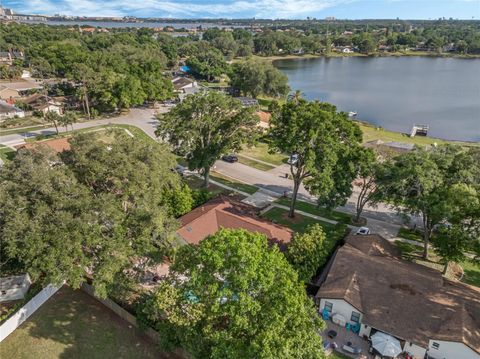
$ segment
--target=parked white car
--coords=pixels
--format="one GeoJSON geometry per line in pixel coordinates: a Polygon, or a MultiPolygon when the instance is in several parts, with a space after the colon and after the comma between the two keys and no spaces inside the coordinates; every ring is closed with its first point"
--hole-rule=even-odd
{"type": "Polygon", "coordinates": [[[288,164],[295,165],[298,161],[298,154],[292,154],[287,161],[288,164]]]}
{"type": "Polygon", "coordinates": [[[369,235],[371,233],[369,228],[367,227],[361,227],[356,231],[356,235],[369,235]]]}

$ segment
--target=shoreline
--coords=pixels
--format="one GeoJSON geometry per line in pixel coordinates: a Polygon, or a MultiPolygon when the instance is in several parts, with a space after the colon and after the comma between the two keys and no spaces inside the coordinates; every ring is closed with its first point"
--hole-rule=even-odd
{"type": "MultiPolygon", "coordinates": [[[[408,52],[401,52],[387,53],[389,52],[368,54],[356,53],[336,53],[336,52],[328,54],[313,54],[295,55],[291,54],[287,55],[278,55],[268,56],[252,55],[252,58],[264,61],[272,62],[282,60],[295,60],[321,58],[335,58],[358,57],[368,58],[389,57],[420,57],[443,58],[450,58],[470,60],[476,59],[480,59],[480,54],[464,54],[442,53],[433,53],[422,51],[410,51],[408,52]]],[[[240,61],[243,59],[238,58],[234,60],[240,61]]]]}

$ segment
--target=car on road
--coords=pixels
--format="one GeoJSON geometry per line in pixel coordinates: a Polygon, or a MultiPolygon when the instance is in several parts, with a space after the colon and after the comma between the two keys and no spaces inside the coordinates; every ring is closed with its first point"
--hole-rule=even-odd
{"type": "Polygon", "coordinates": [[[360,227],[356,232],[355,234],[358,235],[369,235],[371,232],[369,228],[367,227],[360,227]]]}
{"type": "Polygon", "coordinates": [[[230,163],[234,163],[238,161],[238,157],[232,154],[228,154],[230,155],[224,155],[220,158],[224,161],[230,163]]]}
{"type": "Polygon", "coordinates": [[[178,173],[181,177],[185,177],[191,174],[191,173],[188,169],[188,168],[179,164],[172,170],[178,173]]]}
{"type": "Polygon", "coordinates": [[[287,161],[287,163],[292,165],[296,165],[296,164],[298,161],[298,154],[292,154],[287,161]]]}

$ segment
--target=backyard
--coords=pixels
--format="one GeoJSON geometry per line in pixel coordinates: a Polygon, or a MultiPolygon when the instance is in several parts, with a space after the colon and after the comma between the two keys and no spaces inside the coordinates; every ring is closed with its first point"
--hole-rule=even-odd
{"type": "Polygon", "coordinates": [[[180,356],[162,353],[154,343],[139,330],[122,319],[89,295],[80,290],[73,290],[68,287],[64,286],[24,323],[0,344],[0,358],[35,359],[72,358],[180,358],[180,356]]]}

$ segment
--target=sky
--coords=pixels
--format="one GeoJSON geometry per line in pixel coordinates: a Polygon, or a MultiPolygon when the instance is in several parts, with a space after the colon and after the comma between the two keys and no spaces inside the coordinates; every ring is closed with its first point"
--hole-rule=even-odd
{"type": "Polygon", "coordinates": [[[406,19],[434,19],[442,17],[464,19],[480,19],[480,0],[222,0],[143,0],[139,1],[131,0],[0,0],[0,4],[6,8],[12,8],[15,12],[25,14],[39,14],[52,15],[56,14],[86,16],[124,16],[178,18],[263,18],[274,19],[278,18],[303,19],[308,17],[321,19],[332,16],[341,19],[395,18],[406,19]]]}

